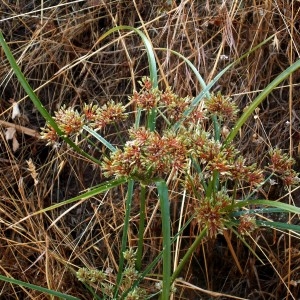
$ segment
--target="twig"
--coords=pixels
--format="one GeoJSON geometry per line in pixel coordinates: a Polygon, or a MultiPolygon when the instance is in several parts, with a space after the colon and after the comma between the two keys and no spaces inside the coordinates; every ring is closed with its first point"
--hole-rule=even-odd
{"type": "Polygon", "coordinates": [[[40,135],[38,131],[28,128],[23,126],[8,122],[1,120],[0,121],[0,125],[10,128],[9,127],[15,128],[16,130],[21,132],[27,135],[32,136],[38,138],[40,137],[40,135]]]}

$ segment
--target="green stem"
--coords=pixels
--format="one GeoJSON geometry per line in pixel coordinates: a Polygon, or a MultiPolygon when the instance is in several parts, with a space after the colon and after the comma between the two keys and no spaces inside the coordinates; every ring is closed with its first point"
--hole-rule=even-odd
{"type": "Polygon", "coordinates": [[[62,299],[71,300],[79,300],[79,298],[66,294],[62,293],[39,286],[25,282],[12,278],[7,277],[2,275],[0,275],[0,281],[4,281],[10,283],[20,286],[30,289],[38,291],[44,294],[48,294],[52,296],[58,297],[62,299]]]}
{"type": "MultiPolygon", "coordinates": [[[[215,116],[212,116],[212,119],[214,127],[214,137],[215,141],[220,141],[220,124],[219,124],[217,116],[213,115],[215,116]]],[[[214,170],[213,172],[212,187],[212,191],[214,195],[218,190],[219,188],[219,180],[220,176],[219,172],[214,170]]]]}
{"type": "Polygon", "coordinates": [[[149,113],[148,115],[147,122],[147,129],[151,130],[149,131],[153,131],[155,130],[156,122],[157,109],[156,108],[152,108],[149,113]]]}
{"type": "Polygon", "coordinates": [[[142,112],[140,108],[137,109],[137,110],[135,122],[134,127],[136,129],[138,129],[140,126],[141,112],[142,112]]]}
{"type": "Polygon", "coordinates": [[[169,299],[171,283],[171,240],[170,217],[170,205],[168,195],[168,190],[166,182],[162,180],[157,180],[156,184],[159,196],[162,220],[162,224],[163,246],[163,287],[162,292],[159,299],[165,300],[169,299]]]}
{"type": "Polygon", "coordinates": [[[212,201],[214,200],[214,196],[217,191],[218,191],[219,185],[219,172],[215,170],[214,169],[213,173],[211,181],[210,181],[206,190],[206,197],[210,200],[208,201],[212,201]]]}
{"type": "Polygon", "coordinates": [[[218,121],[217,116],[213,115],[215,116],[212,116],[212,118],[214,129],[214,137],[215,141],[220,141],[220,125],[218,121]]]}
{"type": "MultiPolygon", "coordinates": [[[[150,272],[159,261],[163,255],[163,251],[162,251],[157,255],[158,256],[151,261],[151,262],[144,270],[139,276],[139,278],[135,281],[131,287],[124,292],[120,298],[120,300],[124,299],[130,291],[131,291],[138,286],[143,279],[147,276],[150,276],[150,272]]],[[[195,218],[195,214],[189,218],[189,219],[181,228],[179,232],[171,239],[171,244],[173,244],[176,240],[183,232],[194,219],[195,218]]]]}
{"type": "Polygon", "coordinates": [[[144,237],[145,222],[146,198],[146,187],[143,185],[141,185],[140,204],[140,220],[139,224],[138,241],[138,245],[136,257],[136,270],[139,271],[141,270],[142,258],[143,249],[144,237]]]}
{"type": "Polygon", "coordinates": [[[123,231],[123,232],[120,255],[119,268],[115,287],[114,292],[114,298],[117,298],[118,294],[119,287],[121,284],[122,279],[123,275],[124,261],[124,252],[126,251],[127,241],[127,237],[129,225],[131,207],[132,203],[133,193],[134,180],[129,180],[128,184],[128,188],[125,207],[125,217],[123,231]]]}

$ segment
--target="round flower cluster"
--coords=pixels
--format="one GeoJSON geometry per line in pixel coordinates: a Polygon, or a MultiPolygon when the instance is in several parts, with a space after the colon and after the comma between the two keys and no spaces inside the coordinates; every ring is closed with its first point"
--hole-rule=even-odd
{"type": "MultiPolygon", "coordinates": [[[[102,106],[91,104],[84,104],[84,106],[81,113],[73,108],[71,107],[67,108],[63,106],[56,112],[53,118],[59,128],[65,136],[70,137],[80,134],[82,130],[84,125],[86,125],[95,130],[102,130],[106,126],[126,118],[125,107],[118,103],[113,102],[115,101],[111,101],[106,104],[102,106]]],[[[49,123],[46,123],[45,127],[41,130],[41,138],[45,140],[50,144],[54,144],[58,143],[59,139],[59,135],[49,123]]]]}

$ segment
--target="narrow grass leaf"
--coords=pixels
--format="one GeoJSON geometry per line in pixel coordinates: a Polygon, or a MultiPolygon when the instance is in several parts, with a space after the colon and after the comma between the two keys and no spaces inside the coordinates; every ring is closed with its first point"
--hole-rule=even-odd
{"type": "Polygon", "coordinates": [[[7,277],[2,275],[0,275],[0,280],[3,281],[7,282],[30,289],[38,291],[42,293],[44,293],[49,294],[49,295],[58,297],[62,299],[71,300],[80,300],[79,298],[66,294],[52,290],[42,287],[32,284],[25,282],[12,278],[7,277]]]}
{"type": "Polygon", "coordinates": [[[136,262],[135,267],[136,265],[136,270],[140,272],[141,271],[142,263],[143,250],[144,242],[145,221],[146,217],[146,186],[141,184],[141,189],[139,201],[140,203],[140,215],[139,222],[138,239],[138,243],[136,257],[136,262]]]}
{"type": "Polygon", "coordinates": [[[92,135],[99,141],[107,148],[113,152],[117,149],[116,148],[104,138],[94,130],[85,125],[84,124],[83,128],[92,135]]]}
{"type": "Polygon", "coordinates": [[[238,120],[235,125],[233,129],[232,129],[224,143],[224,147],[230,143],[234,138],[236,136],[240,129],[248,119],[250,116],[254,111],[262,102],[274,89],[276,87],[284,80],[299,68],[300,68],[300,59],[299,59],[274,79],[252,102],[247,109],[238,120]]]}
{"type": "Polygon", "coordinates": [[[120,254],[119,264],[118,268],[119,268],[117,276],[116,283],[113,294],[114,294],[114,298],[117,299],[118,294],[121,283],[123,277],[124,267],[124,252],[126,251],[127,245],[127,241],[129,225],[131,208],[132,204],[133,194],[134,180],[129,180],[128,183],[126,200],[125,207],[125,215],[123,228],[123,232],[121,245],[120,254]]]}
{"type": "Polygon", "coordinates": [[[152,45],[145,34],[140,30],[131,26],[121,25],[110,29],[99,38],[97,42],[98,43],[115,31],[125,30],[129,30],[134,32],[138,34],[141,38],[144,45],[145,46],[148,59],[149,70],[150,74],[150,78],[154,88],[158,87],[157,73],[157,69],[155,57],[152,45]]]}
{"type": "Polygon", "coordinates": [[[232,210],[235,208],[241,208],[247,206],[259,205],[266,206],[275,207],[280,209],[283,211],[291,213],[300,214],[300,208],[293,205],[288,204],[270,200],[256,199],[251,199],[253,200],[238,201],[234,203],[234,204],[227,207],[228,210],[232,210]]]}
{"type": "Polygon", "coordinates": [[[108,181],[107,181],[99,185],[95,188],[92,188],[88,191],[75,197],[55,204],[51,206],[35,212],[23,218],[17,222],[12,225],[11,226],[11,227],[15,226],[20,223],[33,216],[49,211],[53,210],[65,205],[73,203],[77,201],[87,199],[91,197],[99,194],[109,190],[122,184],[126,182],[126,178],[120,178],[108,181]]]}
{"type": "MultiPolygon", "coordinates": [[[[197,69],[194,65],[190,60],[180,53],[176,51],[170,49],[164,48],[155,48],[158,50],[167,51],[179,57],[183,60],[185,61],[185,62],[191,69],[194,73],[196,77],[202,88],[203,89],[205,89],[207,86],[203,78],[197,69]]],[[[211,95],[207,89],[206,96],[208,97],[211,95]]]]}
{"type": "Polygon", "coordinates": [[[34,104],[35,106],[41,114],[49,123],[53,128],[58,130],[58,132],[62,133],[51,116],[48,112],[44,107],[30,86],[24,76],[16,62],[7,44],[4,39],[2,32],[1,30],[0,33],[0,43],[9,62],[12,68],[20,83],[34,104]]]}
{"type": "Polygon", "coordinates": [[[170,206],[168,194],[168,188],[166,182],[162,180],[155,181],[159,196],[161,212],[162,224],[163,249],[163,288],[161,296],[161,299],[169,299],[171,283],[171,241],[170,218],[170,206]]]}
{"type": "Polygon", "coordinates": [[[237,211],[230,214],[233,217],[238,217],[243,215],[252,214],[265,214],[280,213],[285,212],[287,211],[280,209],[282,208],[272,208],[266,207],[268,208],[262,207],[261,208],[249,209],[241,211],[237,211]]]}
{"type": "Polygon", "coordinates": [[[257,220],[256,223],[258,226],[263,227],[268,227],[276,229],[286,230],[297,231],[295,232],[300,232],[300,227],[299,225],[289,224],[290,223],[277,222],[263,221],[257,220]]]}

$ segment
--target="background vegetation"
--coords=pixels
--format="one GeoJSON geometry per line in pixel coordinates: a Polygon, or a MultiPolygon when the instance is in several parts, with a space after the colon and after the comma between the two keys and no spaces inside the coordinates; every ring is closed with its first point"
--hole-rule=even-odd
{"type": "MultiPolygon", "coordinates": [[[[157,1],[103,1],[99,0],[81,1],[4,1],[0,3],[1,30],[22,71],[47,110],[52,113],[62,106],[80,108],[86,103],[105,104],[110,99],[127,105],[133,90],[139,90],[138,80],[149,74],[147,57],[144,45],[136,34],[117,31],[102,41],[98,40],[101,35],[117,25],[128,25],[141,29],[148,37],[154,47],[159,67],[159,85],[163,90],[169,85],[181,97],[198,95],[202,88],[191,71],[177,56],[158,48],[167,48],[179,52],[194,64],[207,84],[229,64],[273,34],[274,38],[225,73],[211,90],[232,97],[241,112],[279,74],[299,58],[299,1],[157,1]]],[[[118,264],[124,218],[124,202],[127,190],[122,186],[86,200],[32,217],[11,227],[31,213],[73,197],[104,180],[101,168],[72,151],[64,143],[57,147],[48,146],[38,138],[41,127],[45,126],[45,121],[28,98],[13,73],[4,53],[0,52],[1,57],[0,74],[0,123],[1,127],[0,138],[0,229],[0,274],[70,294],[82,299],[90,299],[91,295],[85,286],[78,282],[74,272],[79,266],[115,272],[118,264]],[[8,139],[7,128],[15,128],[17,133],[8,139]],[[20,115],[13,117],[13,111],[20,108],[20,115]]],[[[222,236],[203,242],[182,272],[174,299],[226,299],[230,297],[240,299],[296,299],[299,293],[299,241],[297,237],[267,228],[260,228],[247,241],[260,259],[253,255],[246,246],[233,236],[229,242],[222,236]]],[[[270,148],[277,147],[282,149],[296,160],[294,170],[299,171],[300,136],[299,81],[300,73],[297,71],[270,94],[240,131],[234,142],[249,164],[256,163],[263,168],[266,164],[266,156],[270,148]]],[[[161,221],[155,193],[150,193],[147,198],[144,264],[151,262],[161,251],[161,221]]],[[[276,184],[262,186],[254,197],[280,201],[300,206],[299,188],[286,189],[278,177],[276,184]]],[[[2,299],[46,299],[47,295],[0,281],[2,299]]],[[[121,145],[134,117],[134,109],[127,120],[106,128],[105,134],[115,146],[121,145]]],[[[135,246],[138,239],[139,211],[139,190],[135,190],[128,239],[130,246],[135,246]]],[[[188,249],[200,230],[193,221],[182,237],[182,253],[188,249]]],[[[175,229],[182,196],[173,192],[171,196],[173,225],[175,229]]],[[[81,147],[98,159],[102,152],[83,143],[81,147]]],[[[150,278],[142,287],[155,294],[155,280],[150,278]]],[[[186,207],[186,219],[194,208],[191,200],[186,207]]],[[[298,217],[290,215],[284,222],[298,223],[298,217]]],[[[283,215],[276,215],[277,220],[282,220],[283,215]]]]}

